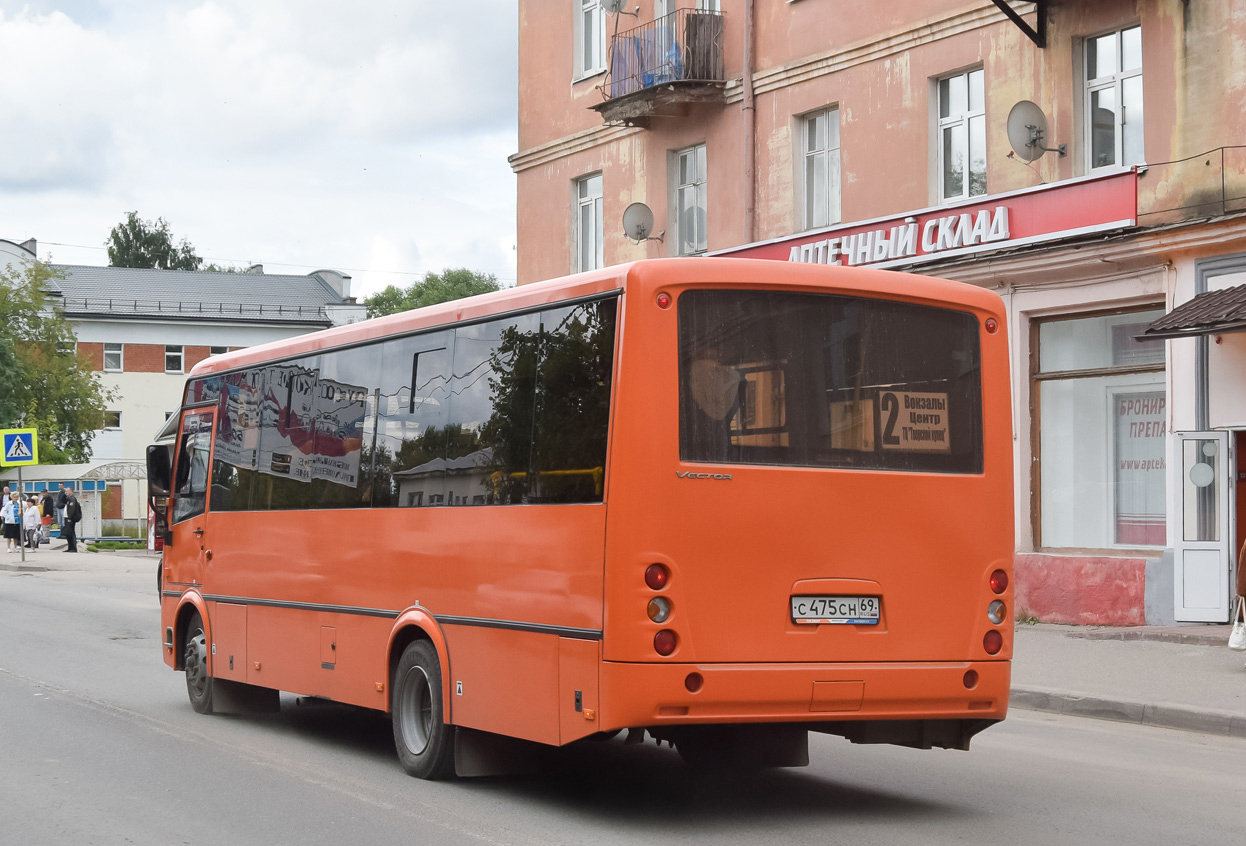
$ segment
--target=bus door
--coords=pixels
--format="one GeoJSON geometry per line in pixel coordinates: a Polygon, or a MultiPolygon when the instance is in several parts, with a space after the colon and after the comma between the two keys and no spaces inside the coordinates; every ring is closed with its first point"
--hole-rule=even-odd
{"type": "Polygon", "coordinates": [[[176,443],[171,511],[169,515],[171,549],[164,551],[165,584],[184,586],[201,585],[206,564],[211,558],[207,520],[207,509],[210,484],[211,454],[216,408],[184,411],[176,443]]]}

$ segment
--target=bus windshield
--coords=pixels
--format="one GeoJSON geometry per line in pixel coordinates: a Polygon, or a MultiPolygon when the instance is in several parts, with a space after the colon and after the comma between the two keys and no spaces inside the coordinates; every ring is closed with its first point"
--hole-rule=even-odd
{"type": "Polygon", "coordinates": [[[680,394],[680,454],[683,461],[959,473],[982,473],[981,384],[977,320],[968,313],[899,302],[832,294],[701,290],[685,292],[679,300],[680,394]]]}

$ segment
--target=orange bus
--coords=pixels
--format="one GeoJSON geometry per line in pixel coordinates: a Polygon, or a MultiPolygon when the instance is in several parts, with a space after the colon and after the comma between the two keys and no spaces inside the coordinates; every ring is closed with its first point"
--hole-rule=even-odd
{"type": "Polygon", "coordinates": [[[376,319],[209,358],[190,373],[173,449],[150,448],[149,477],[153,497],[169,496],[161,575],[164,662],[184,673],[193,708],[203,713],[278,707],[278,690],[390,712],[398,757],[408,773],[427,778],[495,771],[522,740],[552,747],[629,728],[670,743],[690,762],[798,766],[808,762],[808,731],[836,734],[855,742],[967,749],[972,735],[1005,717],[1010,687],[1013,508],[1008,342],[1000,297],[969,285],[884,271],[736,259],[703,258],[642,261],[376,319]]]}

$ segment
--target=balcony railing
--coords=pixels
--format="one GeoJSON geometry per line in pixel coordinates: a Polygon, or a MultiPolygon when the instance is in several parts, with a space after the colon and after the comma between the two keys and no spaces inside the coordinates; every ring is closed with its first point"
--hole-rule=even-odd
{"type": "Polygon", "coordinates": [[[725,78],[723,38],[723,14],[719,12],[680,9],[649,22],[617,34],[611,40],[609,77],[605,92],[608,98],[614,99],[670,83],[695,82],[722,82],[725,78]]]}
{"type": "Polygon", "coordinates": [[[1172,162],[1151,163],[1139,168],[1138,187],[1138,221],[1140,225],[1153,226],[1180,221],[1220,216],[1246,211],[1246,146],[1225,146],[1172,162]]]}

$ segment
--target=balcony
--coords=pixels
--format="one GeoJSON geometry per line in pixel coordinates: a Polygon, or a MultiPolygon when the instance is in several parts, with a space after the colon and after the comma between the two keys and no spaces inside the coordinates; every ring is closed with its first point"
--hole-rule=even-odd
{"type": "Polygon", "coordinates": [[[693,105],[705,103],[722,103],[725,78],[723,38],[724,16],[720,12],[680,9],[653,21],[616,34],[610,41],[608,79],[601,89],[607,100],[593,107],[606,122],[646,125],[652,117],[685,117],[693,105]]]}

